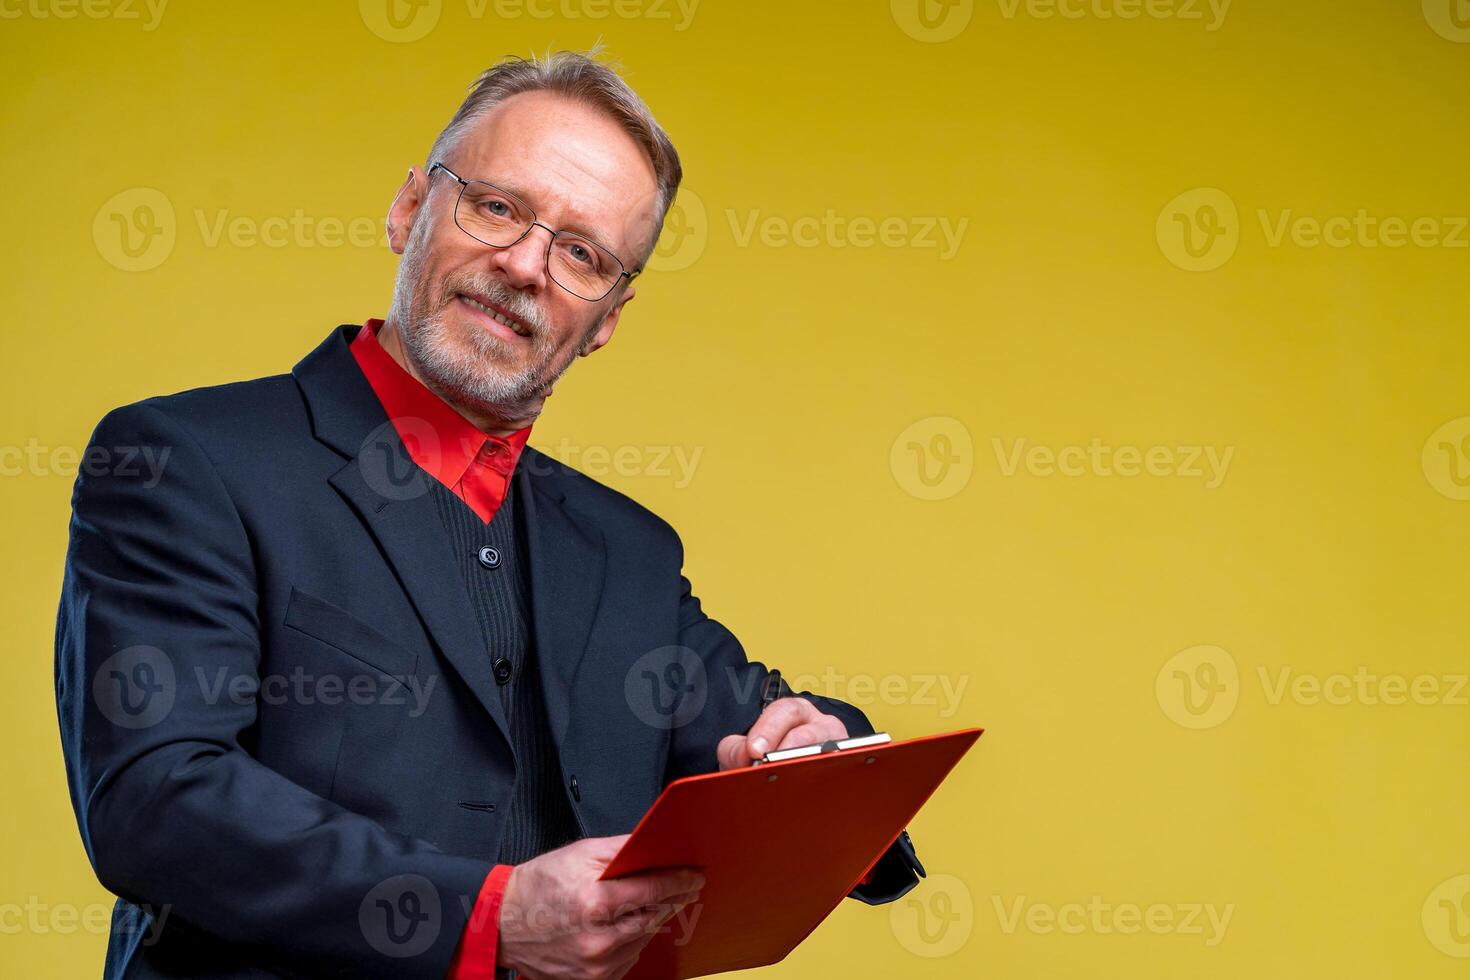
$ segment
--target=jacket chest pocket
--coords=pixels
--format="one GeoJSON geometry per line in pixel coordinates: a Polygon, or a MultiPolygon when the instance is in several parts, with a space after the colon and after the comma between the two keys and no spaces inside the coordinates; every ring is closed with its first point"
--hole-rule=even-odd
{"type": "Polygon", "coordinates": [[[418,654],[392,640],[346,611],[320,598],[292,586],[283,624],[288,628],[311,638],[365,665],[390,676],[402,676],[414,673],[418,662],[418,654]]]}

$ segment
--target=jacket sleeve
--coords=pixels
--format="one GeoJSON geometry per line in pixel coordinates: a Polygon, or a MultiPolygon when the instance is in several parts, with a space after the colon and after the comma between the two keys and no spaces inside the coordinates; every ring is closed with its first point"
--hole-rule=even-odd
{"type": "MultiPolygon", "coordinates": [[[[679,649],[689,662],[683,669],[687,676],[691,671],[701,678],[699,709],[687,712],[687,721],[672,727],[669,761],[665,781],[718,769],[716,748],[720,739],[730,734],[747,732],[760,714],[761,686],[769,670],[760,662],[749,662],[740,643],[730,630],[704,613],[687,577],[680,575],[679,649]]],[[[848,896],[870,904],[881,904],[898,899],[914,887],[924,872],[906,831],[876,861],[862,881],[848,896]]],[[[825,713],[839,717],[850,735],[872,734],[874,730],[863,711],[845,702],[805,691],[792,693],[808,700],[825,713]]]]}
{"type": "Polygon", "coordinates": [[[96,474],[84,465],[76,483],[56,637],[55,681],[60,726],[71,797],[87,853],[102,885],[127,900],[169,914],[169,923],[212,937],[241,956],[283,973],[330,977],[422,977],[443,980],[491,863],[447,854],[424,841],[400,835],[308,791],[256,760],[247,749],[257,714],[253,697],[221,697],[215,677],[258,691],[261,648],[252,542],[221,479],[200,444],[170,414],[146,402],[109,412],[93,434],[92,445],[155,460],[147,474],[122,466],[96,474]]]}

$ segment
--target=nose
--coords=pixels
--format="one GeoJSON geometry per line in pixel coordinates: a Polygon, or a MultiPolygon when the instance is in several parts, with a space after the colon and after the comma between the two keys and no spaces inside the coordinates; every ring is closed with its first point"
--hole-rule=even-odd
{"type": "Polygon", "coordinates": [[[509,285],[519,289],[543,290],[546,285],[546,260],[550,239],[550,232],[537,221],[520,241],[509,247],[491,249],[489,255],[491,267],[501,272],[505,277],[509,285]]]}

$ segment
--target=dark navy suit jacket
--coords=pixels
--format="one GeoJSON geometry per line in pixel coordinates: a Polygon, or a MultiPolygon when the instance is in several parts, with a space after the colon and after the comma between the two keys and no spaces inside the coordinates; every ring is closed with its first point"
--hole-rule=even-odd
{"type": "MultiPolygon", "coordinates": [[[[180,393],[114,409],[97,426],[92,445],[133,466],[83,467],[77,480],[56,639],[56,693],[71,795],[87,852],[102,884],[119,896],[107,958],[106,977],[442,977],[496,853],[516,770],[502,704],[467,591],[426,484],[347,348],[357,327],[339,327],[289,374],[180,393]]],[[[715,744],[754,723],[766,668],[747,659],[736,637],[704,613],[682,574],[682,543],[668,524],[629,498],[528,447],[513,476],[527,526],[534,639],[550,725],[576,819],[588,837],[627,833],[671,779],[716,769],[715,744]]],[[[872,903],[892,901],[915,884],[917,863],[906,837],[895,843],[853,897],[872,903]]],[[[801,691],[855,734],[873,731],[861,710],[801,691]]]]}

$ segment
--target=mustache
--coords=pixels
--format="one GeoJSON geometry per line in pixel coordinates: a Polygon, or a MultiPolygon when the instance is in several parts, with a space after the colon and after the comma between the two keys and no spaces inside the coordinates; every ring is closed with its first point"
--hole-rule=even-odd
{"type": "Polygon", "coordinates": [[[549,325],[546,315],[533,298],[524,292],[513,288],[501,280],[493,277],[461,273],[450,276],[445,280],[442,292],[441,305],[452,301],[458,294],[467,293],[478,295],[492,301],[526,324],[534,334],[543,333],[549,325]]]}

